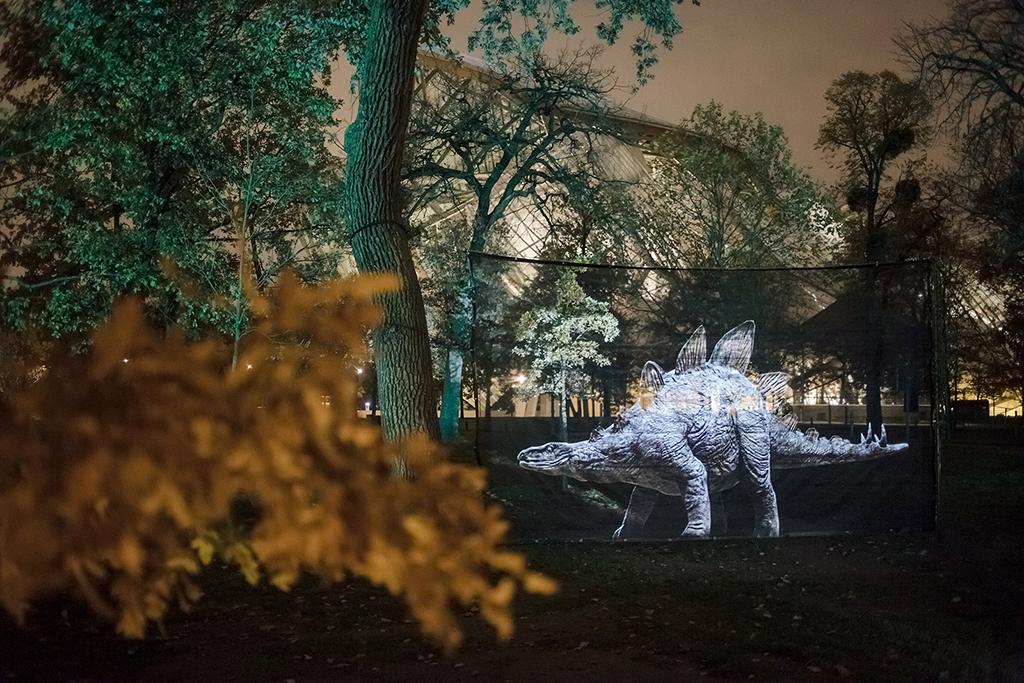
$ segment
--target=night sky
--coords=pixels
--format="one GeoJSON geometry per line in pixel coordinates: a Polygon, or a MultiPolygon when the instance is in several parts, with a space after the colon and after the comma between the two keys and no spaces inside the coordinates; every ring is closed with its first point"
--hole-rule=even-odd
{"type": "MultiPolygon", "coordinates": [[[[716,98],[728,108],[747,113],[761,111],[771,122],[781,125],[789,136],[796,161],[820,180],[831,181],[835,177],[813,146],[824,114],[823,94],[832,80],[847,70],[901,70],[891,38],[905,21],[918,21],[946,14],[946,0],[703,0],[701,7],[683,4],[677,10],[685,29],[671,51],[660,50],[661,60],[652,82],[633,95],[626,86],[621,95],[630,107],[671,122],[681,121],[699,104],[716,98]]],[[[607,64],[614,66],[625,86],[631,85],[634,66],[627,41],[606,51],[607,64]]],[[[575,15],[583,27],[574,44],[597,42],[592,27],[600,18],[591,1],[582,0],[575,15]]],[[[466,37],[475,26],[478,13],[472,9],[464,11],[450,33],[455,49],[466,49],[466,37]]],[[[346,96],[342,117],[352,120],[351,98],[346,96]]],[[[339,81],[347,81],[348,68],[339,70],[339,81]]],[[[552,45],[565,44],[560,36],[552,45]]]]}
{"type": "MultiPolygon", "coordinates": [[[[879,71],[885,69],[901,70],[891,37],[905,21],[917,21],[946,14],[946,0],[705,0],[700,7],[682,6],[684,32],[671,51],[664,51],[654,80],[635,95],[632,106],[669,121],[679,121],[697,104],[716,98],[728,108],[747,113],[762,112],[769,121],[781,125],[789,136],[797,164],[811,168],[816,176],[826,181],[834,177],[813,145],[825,111],[823,94],[833,79],[849,70],[879,71]]],[[[618,71],[627,76],[632,72],[627,51],[619,49],[614,56],[618,71]]]]}

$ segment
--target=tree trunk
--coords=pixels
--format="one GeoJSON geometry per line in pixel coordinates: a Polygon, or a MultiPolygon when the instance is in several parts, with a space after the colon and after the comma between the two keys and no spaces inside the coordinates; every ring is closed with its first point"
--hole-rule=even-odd
{"type": "Polygon", "coordinates": [[[454,339],[447,355],[447,362],[441,399],[440,424],[440,435],[443,442],[452,442],[457,438],[459,429],[459,416],[462,399],[462,381],[464,362],[462,350],[455,346],[454,339]]]}
{"type": "Polygon", "coordinates": [[[869,362],[866,385],[866,421],[874,434],[879,434],[882,424],[881,385],[881,370],[879,361],[875,355],[875,360],[869,362]]]}
{"type": "Polygon", "coordinates": [[[867,318],[865,366],[866,420],[874,434],[880,434],[882,419],[881,388],[883,363],[882,330],[883,318],[881,314],[881,298],[878,294],[878,280],[873,271],[868,278],[868,310],[867,318]]]}
{"type": "Polygon", "coordinates": [[[611,423],[612,397],[611,394],[611,385],[607,378],[602,378],[602,418],[600,423],[602,427],[607,426],[611,423]]]}
{"type": "Polygon", "coordinates": [[[472,252],[482,251],[484,246],[489,225],[485,211],[483,216],[477,215],[474,220],[474,230],[470,245],[470,252],[465,259],[453,308],[448,320],[449,342],[448,362],[445,374],[441,405],[440,430],[442,440],[446,442],[454,441],[458,434],[458,416],[462,398],[462,388],[464,365],[464,355],[469,351],[471,344],[473,317],[473,303],[476,295],[475,282],[471,265],[472,252]]]}
{"type": "Polygon", "coordinates": [[[462,388],[464,365],[464,354],[469,350],[472,331],[472,302],[475,294],[472,275],[467,263],[465,270],[461,277],[454,307],[448,321],[449,335],[449,346],[441,405],[440,430],[442,441],[451,442],[457,437],[459,425],[458,418],[462,397],[462,388]]]}
{"type": "MultiPolygon", "coordinates": [[[[492,410],[491,406],[492,400],[492,384],[493,382],[492,373],[489,366],[485,368],[483,376],[485,387],[484,400],[484,416],[488,421],[488,428],[490,425],[490,419],[492,415],[492,410]]],[[[514,407],[513,409],[513,416],[514,414],[514,407]]]]}
{"type": "MultiPolygon", "coordinates": [[[[883,356],[881,327],[883,323],[880,274],[877,268],[869,266],[866,273],[867,329],[867,346],[865,360],[866,421],[874,433],[879,435],[882,424],[881,387],[883,356]]],[[[880,227],[876,223],[875,206],[873,202],[867,209],[865,254],[868,263],[878,263],[882,258],[882,237],[880,227]]],[[[873,180],[870,186],[877,198],[879,182],[873,180]]]]}
{"type": "Polygon", "coordinates": [[[371,5],[365,30],[366,42],[358,69],[359,104],[357,117],[344,133],[347,162],[345,207],[354,258],[361,273],[396,273],[400,279],[400,291],[380,297],[383,320],[373,333],[372,342],[377,371],[382,425],[385,437],[393,440],[414,432],[424,432],[436,438],[438,430],[430,348],[422,296],[402,218],[399,191],[400,172],[411,103],[413,71],[427,0],[375,0],[371,5]]]}
{"type": "Polygon", "coordinates": [[[559,396],[560,402],[559,409],[559,433],[558,437],[559,441],[565,442],[568,440],[567,425],[567,378],[563,372],[559,385],[559,396]]]}

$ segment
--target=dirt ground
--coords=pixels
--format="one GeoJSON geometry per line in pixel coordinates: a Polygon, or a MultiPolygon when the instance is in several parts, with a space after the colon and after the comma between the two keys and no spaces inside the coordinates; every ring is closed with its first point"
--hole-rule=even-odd
{"type": "Polygon", "coordinates": [[[938,680],[1001,681],[1024,680],[1024,551],[1024,453],[1003,447],[957,445],[948,449],[943,469],[941,530],[901,535],[651,544],[560,544],[521,546],[536,567],[560,579],[563,590],[554,598],[527,598],[518,602],[517,631],[511,642],[499,643],[471,610],[463,616],[468,642],[450,657],[423,640],[401,603],[363,582],[327,589],[309,581],[287,595],[269,588],[251,589],[232,573],[216,572],[206,582],[207,596],[191,614],[176,614],[166,621],[164,632],[139,643],[116,638],[109,627],[72,604],[53,603],[38,608],[23,631],[0,616],[0,679],[12,681],[177,681],[496,680],[519,681],[642,680],[931,681],[938,680]]]}

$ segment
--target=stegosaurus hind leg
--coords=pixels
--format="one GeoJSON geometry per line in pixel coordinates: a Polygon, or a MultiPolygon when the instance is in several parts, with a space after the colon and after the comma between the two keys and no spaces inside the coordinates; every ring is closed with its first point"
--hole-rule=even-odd
{"type": "Polygon", "coordinates": [[[777,537],[779,533],[779,525],[777,501],[771,479],[770,456],[770,437],[764,415],[759,411],[740,411],[736,417],[740,462],[737,471],[741,484],[751,497],[755,511],[754,537],[777,537]]]}
{"type": "Polygon", "coordinates": [[[656,491],[639,486],[635,486],[631,494],[630,500],[621,525],[613,534],[613,539],[623,539],[637,536],[641,534],[646,523],[660,494],[656,491]]]}

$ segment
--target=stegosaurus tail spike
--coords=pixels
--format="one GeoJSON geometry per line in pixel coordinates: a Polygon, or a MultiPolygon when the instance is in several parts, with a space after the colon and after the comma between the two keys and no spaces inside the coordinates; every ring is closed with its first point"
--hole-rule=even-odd
{"type": "Polygon", "coordinates": [[[748,320],[726,333],[715,346],[708,363],[732,368],[743,374],[747,371],[752,352],[755,329],[754,321],[748,320]]]}
{"type": "Polygon", "coordinates": [[[681,373],[693,368],[699,367],[705,364],[707,359],[706,338],[705,328],[702,324],[690,337],[686,343],[682,346],[676,360],[676,372],[681,373]]]}

